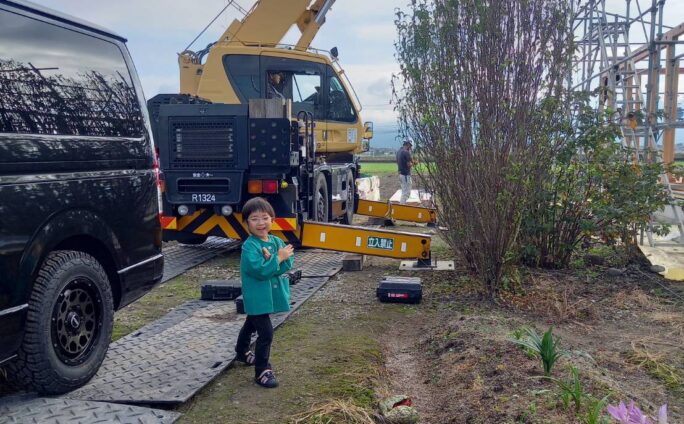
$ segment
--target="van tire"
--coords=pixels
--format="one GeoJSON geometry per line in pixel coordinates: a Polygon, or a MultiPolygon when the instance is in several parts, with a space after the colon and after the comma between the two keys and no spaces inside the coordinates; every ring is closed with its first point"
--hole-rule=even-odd
{"type": "Polygon", "coordinates": [[[315,221],[320,222],[328,222],[330,214],[329,211],[329,193],[326,179],[324,173],[319,173],[316,181],[314,193],[314,210],[313,216],[315,221]]]}
{"type": "Polygon", "coordinates": [[[95,258],[83,252],[62,250],[51,252],[46,258],[39,271],[30,297],[22,345],[15,360],[8,364],[9,378],[24,386],[41,394],[62,394],[82,386],[94,376],[103,361],[111,339],[113,320],[113,297],[108,277],[101,264],[95,258]]]}

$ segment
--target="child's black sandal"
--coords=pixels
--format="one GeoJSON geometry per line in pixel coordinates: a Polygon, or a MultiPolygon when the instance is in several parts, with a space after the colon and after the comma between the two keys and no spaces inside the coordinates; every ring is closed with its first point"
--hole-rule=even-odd
{"type": "Polygon", "coordinates": [[[249,366],[251,366],[255,364],[255,355],[252,351],[248,351],[243,355],[236,355],[236,360],[240,362],[244,363],[249,366]]]}
{"type": "Polygon", "coordinates": [[[260,374],[257,378],[255,378],[256,383],[263,387],[270,388],[274,388],[278,386],[278,383],[272,370],[268,369],[260,374]]]}

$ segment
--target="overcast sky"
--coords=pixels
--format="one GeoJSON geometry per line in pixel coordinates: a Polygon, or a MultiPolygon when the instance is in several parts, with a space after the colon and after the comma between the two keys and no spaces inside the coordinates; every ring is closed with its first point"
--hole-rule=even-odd
{"type": "MultiPolygon", "coordinates": [[[[121,0],[106,2],[87,0],[32,0],[38,3],[104,26],[129,39],[128,47],[136,64],[147,98],[162,92],[177,92],[179,86],[177,56],[208,23],[228,4],[228,0],[121,0]]],[[[394,139],[395,116],[390,105],[392,73],[399,71],[394,59],[394,43],[396,36],[394,21],[396,8],[406,9],[407,0],[337,0],[313,43],[314,47],[328,50],[334,46],[338,46],[340,59],[364,107],[362,119],[376,122],[377,141],[385,144],[394,139]]],[[[217,39],[231,21],[242,16],[232,5],[193,46],[192,50],[198,50],[217,39]]],[[[676,25],[684,21],[684,0],[667,0],[664,19],[667,24],[676,25]]],[[[607,10],[624,14],[625,0],[607,0],[607,10]]],[[[255,0],[234,0],[245,9],[249,9],[255,0]]],[[[650,4],[650,0],[640,0],[641,5],[650,4]]],[[[632,0],[633,8],[637,0],[632,0]]]]}

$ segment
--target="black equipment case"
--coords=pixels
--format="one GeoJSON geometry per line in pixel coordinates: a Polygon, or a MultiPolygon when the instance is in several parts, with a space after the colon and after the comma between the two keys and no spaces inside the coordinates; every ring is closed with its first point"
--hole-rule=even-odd
{"type": "Polygon", "coordinates": [[[420,303],[422,296],[422,286],[421,279],[417,277],[409,277],[385,276],[376,289],[376,295],[381,302],[404,303],[420,303]]]}
{"type": "Polygon", "coordinates": [[[201,300],[233,300],[241,295],[241,281],[236,279],[234,280],[208,280],[202,283],[201,290],[201,300]]]}

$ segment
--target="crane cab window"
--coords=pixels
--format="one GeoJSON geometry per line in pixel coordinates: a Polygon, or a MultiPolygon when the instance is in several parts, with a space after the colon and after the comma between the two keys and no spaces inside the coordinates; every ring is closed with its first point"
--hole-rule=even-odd
{"type": "Polygon", "coordinates": [[[344,89],[342,84],[336,75],[330,75],[328,82],[329,89],[328,96],[328,109],[327,120],[346,122],[356,122],[356,114],[351,101],[344,89]]]}
{"type": "Polygon", "coordinates": [[[311,113],[317,118],[322,117],[322,105],[320,92],[321,88],[321,75],[315,72],[299,71],[271,70],[266,72],[266,98],[279,98],[292,100],[292,110],[294,117],[301,111],[306,111],[311,113]]]}

